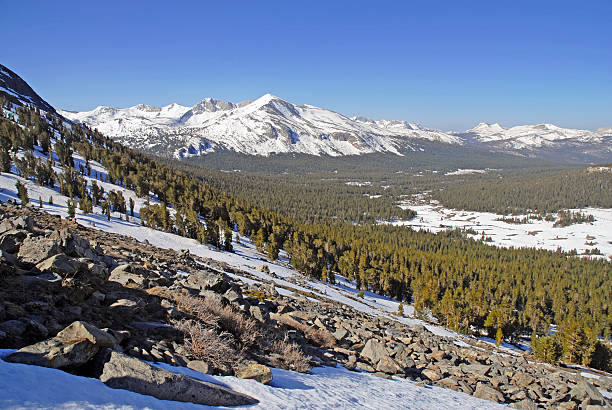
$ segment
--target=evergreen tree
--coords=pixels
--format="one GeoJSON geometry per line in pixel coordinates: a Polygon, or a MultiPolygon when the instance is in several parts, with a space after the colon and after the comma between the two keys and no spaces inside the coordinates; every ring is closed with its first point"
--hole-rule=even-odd
{"type": "Polygon", "coordinates": [[[29,203],[28,191],[24,184],[17,180],[16,184],[17,192],[20,199],[22,205],[29,203]]]}
{"type": "Polygon", "coordinates": [[[67,214],[69,219],[74,219],[75,217],[75,203],[73,199],[68,199],[67,202],[67,214]]]}

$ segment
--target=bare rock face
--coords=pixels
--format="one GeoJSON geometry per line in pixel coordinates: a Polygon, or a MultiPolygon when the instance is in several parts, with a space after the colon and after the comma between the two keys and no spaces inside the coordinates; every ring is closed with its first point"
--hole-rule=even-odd
{"type": "Polygon", "coordinates": [[[233,391],[225,387],[168,371],[120,353],[108,350],[102,374],[99,379],[108,386],[112,388],[127,390],[165,400],[179,401],[212,406],[233,406],[250,405],[258,403],[256,399],[238,392],[233,391]]]}

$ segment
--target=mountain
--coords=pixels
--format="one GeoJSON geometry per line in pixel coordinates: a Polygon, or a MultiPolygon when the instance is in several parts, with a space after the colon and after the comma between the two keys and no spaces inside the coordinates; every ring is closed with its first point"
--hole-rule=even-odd
{"type": "MultiPolygon", "coordinates": [[[[490,151],[558,162],[599,163],[612,161],[612,127],[601,128],[596,131],[563,128],[550,124],[524,125],[506,128],[496,123],[492,124],[482,123],[464,132],[446,132],[426,127],[416,123],[398,120],[374,120],[363,117],[348,117],[327,109],[308,105],[298,105],[269,94],[255,100],[236,103],[207,98],[191,107],[183,106],[175,103],[162,107],[141,104],[127,108],[98,107],[92,111],[78,112],[57,110],[67,119],[86,123],[123,144],[153,154],[181,158],[201,155],[217,151],[229,151],[252,155],[266,156],[277,153],[297,153],[334,156],[355,155],[379,152],[400,155],[407,152],[418,152],[435,150],[444,146],[462,151],[466,147],[475,146],[490,151]]],[[[17,105],[32,104],[47,112],[56,113],[55,109],[38,95],[22,78],[4,66],[0,64],[0,95],[17,105]]]]}
{"type": "Polygon", "coordinates": [[[491,124],[483,122],[468,130],[454,135],[461,138],[465,143],[482,145],[492,150],[557,161],[584,162],[595,162],[608,161],[612,156],[612,127],[602,128],[595,131],[563,128],[550,124],[523,125],[506,128],[497,123],[491,124]]]}
{"type": "Polygon", "coordinates": [[[207,98],[192,107],[173,104],[163,107],[140,105],[127,108],[98,107],[92,111],[82,112],[59,111],[67,118],[86,123],[124,144],[156,154],[181,158],[201,155],[216,151],[228,150],[249,155],[268,155],[278,153],[298,153],[335,156],[363,154],[377,152],[401,155],[406,152],[431,149],[431,144],[423,145],[425,141],[437,144],[451,144],[459,149],[463,146],[478,146],[491,151],[561,162],[599,162],[612,160],[612,134],[609,127],[596,131],[568,129],[549,124],[525,125],[505,128],[498,124],[481,123],[465,132],[446,132],[426,127],[416,123],[398,120],[374,120],[364,117],[347,117],[330,110],[310,105],[297,105],[267,93],[256,100],[236,103],[207,98]]]}
{"type": "Polygon", "coordinates": [[[0,96],[4,97],[9,101],[20,106],[27,104],[34,105],[40,109],[47,112],[56,113],[55,109],[38,95],[21,77],[0,63],[0,96]]]}
{"type": "Polygon", "coordinates": [[[237,104],[208,98],[190,108],[174,104],[162,108],[139,105],[128,108],[99,107],[87,112],[60,111],[62,115],[72,120],[84,122],[123,143],[142,150],[164,155],[179,157],[199,155],[218,150],[229,150],[252,155],[267,155],[275,153],[299,153],[336,156],[381,152],[400,154],[406,150],[418,150],[418,140],[427,140],[450,144],[461,144],[462,140],[458,137],[435,130],[400,121],[374,121],[362,118],[349,118],[332,111],[310,105],[297,105],[267,93],[258,99],[237,104]]]}

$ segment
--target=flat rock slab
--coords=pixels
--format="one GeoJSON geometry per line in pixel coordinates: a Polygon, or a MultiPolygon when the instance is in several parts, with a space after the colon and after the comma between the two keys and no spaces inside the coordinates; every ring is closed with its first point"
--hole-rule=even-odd
{"type": "Polygon", "coordinates": [[[168,400],[215,406],[236,406],[257,404],[258,400],[246,395],[212,383],[206,382],[184,375],[171,372],[120,353],[108,350],[102,374],[99,379],[108,386],[112,388],[128,390],[138,393],[155,397],[162,400],[168,400]]]}
{"type": "Polygon", "coordinates": [[[23,348],[5,357],[6,362],[19,363],[61,369],[81,366],[86,363],[95,356],[99,348],[87,339],[83,339],[70,342],[52,338],[23,348]]]}

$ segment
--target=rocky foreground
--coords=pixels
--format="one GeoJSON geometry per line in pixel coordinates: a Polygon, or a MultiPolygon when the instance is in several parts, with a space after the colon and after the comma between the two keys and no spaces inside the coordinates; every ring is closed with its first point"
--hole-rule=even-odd
{"type": "Polygon", "coordinates": [[[111,387],[125,389],[165,399],[213,405],[242,405],[256,403],[255,399],[217,385],[173,373],[143,361],[160,362],[189,367],[205,373],[234,375],[267,383],[273,379],[268,365],[305,372],[312,366],[340,364],[349,369],[370,372],[382,377],[398,376],[459,391],[516,408],[554,407],[571,409],[608,407],[612,405],[598,390],[612,392],[612,377],[602,373],[599,378],[584,379],[577,371],[531,362],[521,355],[497,352],[485,344],[468,344],[435,335],[421,326],[410,327],[394,321],[365,314],[330,299],[322,299],[314,294],[294,292],[292,297],[281,296],[272,282],[248,286],[231,276],[250,276],[226,264],[194,257],[188,253],[157,248],[130,238],[83,227],[33,208],[4,203],[0,207],[0,348],[20,348],[4,360],[62,369],[78,375],[98,378],[111,387]]]}

